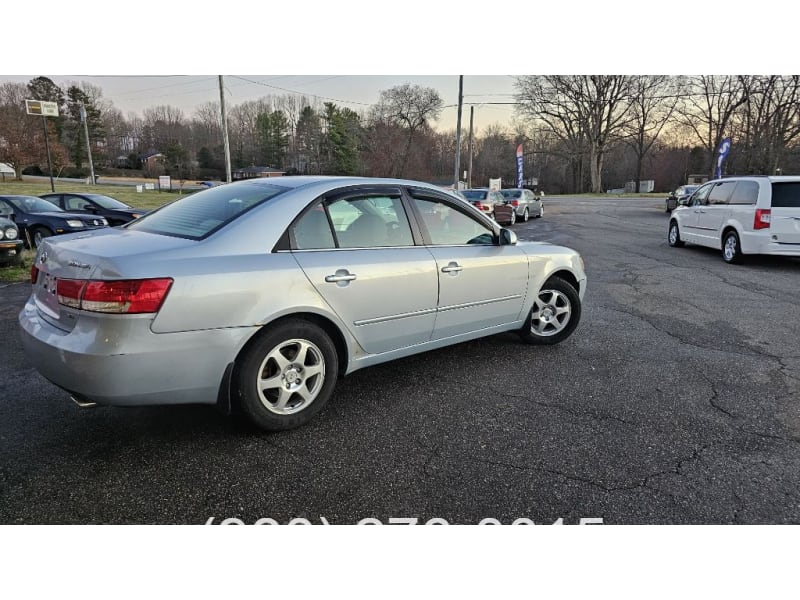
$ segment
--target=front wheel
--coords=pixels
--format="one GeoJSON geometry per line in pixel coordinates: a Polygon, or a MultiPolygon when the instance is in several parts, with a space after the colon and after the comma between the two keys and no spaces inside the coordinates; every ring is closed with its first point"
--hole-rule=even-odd
{"type": "Polygon", "coordinates": [[[530,344],[543,345],[554,345],[568,338],[577,326],[581,315],[581,302],[577,291],[566,281],[554,275],[542,287],[532,307],[525,324],[518,332],[523,341],[530,344]]]}
{"type": "Polygon", "coordinates": [[[315,324],[299,319],[289,319],[270,327],[248,347],[236,367],[233,380],[243,413],[253,423],[261,429],[273,431],[296,428],[306,423],[322,409],[332,395],[338,372],[338,356],[334,345],[327,333],[315,324]]]}
{"type": "Polygon", "coordinates": [[[725,262],[732,264],[737,264],[743,262],[743,256],[741,249],[740,241],[738,235],[735,231],[730,231],[724,236],[722,248],[722,255],[725,262]]]}
{"type": "Polygon", "coordinates": [[[674,220],[670,222],[668,234],[668,242],[671,247],[681,247],[685,244],[681,239],[679,229],[677,222],[674,220]]]}
{"type": "Polygon", "coordinates": [[[543,202],[540,206],[539,211],[538,218],[542,218],[544,213],[544,211],[543,202]]]}
{"type": "Polygon", "coordinates": [[[37,227],[33,229],[32,243],[33,241],[34,248],[38,248],[43,240],[47,237],[52,236],[52,232],[48,229],[43,227],[37,227]]]}

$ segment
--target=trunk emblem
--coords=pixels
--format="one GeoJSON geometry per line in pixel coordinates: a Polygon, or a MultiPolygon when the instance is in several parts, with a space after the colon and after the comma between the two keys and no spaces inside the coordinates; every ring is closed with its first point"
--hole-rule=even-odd
{"type": "Polygon", "coordinates": [[[40,262],[40,264],[44,264],[46,262],[47,258],[47,253],[46,251],[42,253],[39,260],[40,262]]]}
{"type": "Polygon", "coordinates": [[[79,262],[74,260],[70,260],[68,264],[69,266],[83,269],[87,269],[91,267],[90,266],[89,264],[79,262]]]}

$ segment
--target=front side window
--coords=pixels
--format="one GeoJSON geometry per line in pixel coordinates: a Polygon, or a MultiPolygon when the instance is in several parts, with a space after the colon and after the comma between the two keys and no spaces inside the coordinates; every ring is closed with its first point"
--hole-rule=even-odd
{"type": "Polygon", "coordinates": [[[85,210],[92,207],[90,202],[82,198],[75,196],[65,196],[65,206],[66,210],[85,210]]]}
{"type": "Polygon", "coordinates": [[[717,183],[713,188],[709,194],[707,204],[712,205],[723,205],[728,203],[728,200],[733,190],[736,186],[738,182],[732,181],[727,182],[717,183]]]}
{"type": "Polygon", "coordinates": [[[697,190],[692,196],[689,204],[693,206],[697,205],[701,205],[706,203],[706,199],[711,189],[712,185],[706,185],[697,190]]]}
{"type": "Polygon", "coordinates": [[[379,195],[356,196],[333,200],[326,203],[339,248],[361,248],[410,246],[414,245],[411,229],[399,195],[379,195]]]}
{"type": "Polygon", "coordinates": [[[224,185],[198,192],[151,212],[128,224],[128,228],[151,233],[197,240],[204,238],[223,226],[255,207],[284,192],[286,188],[254,181],[252,184],[224,185]]]}
{"type": "Polygon", "coordinates": [[[423,224],[433,245],[462,245],[473,244],[494,245],[494,235],[491,229],[476,219],[443,202],[432,199],[415,197],[414,202],[418,211],[421,215],[423,224]]]}

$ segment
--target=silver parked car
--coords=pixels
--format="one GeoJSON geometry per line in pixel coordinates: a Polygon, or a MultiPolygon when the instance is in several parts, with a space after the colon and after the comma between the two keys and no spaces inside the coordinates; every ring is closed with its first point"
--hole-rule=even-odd
{"type": "Polygon", "coordinates": [[[526,223],[530,217],[535,217],[539,218],[543,217],[544,211],[542,200],[532,191],[527,189],[504,189],[500,191],[506,203],[512,206],[515,210],[516,217],[526,223]]]}
{"type": "Polygon", "coordinates": [[[555,344],[567,338],[578,324],[586,283],[583,262],[575,250],[543,243],[517,243],[516,236],[462,201],[427,184],[401,180],[330,177],[286,177],[279,180],[250,180],[207,189],[162,207],[125,226],[45,239],[36,255],[31,296],[19,316],[24,349],[37,370],[82,404],[133,405],[204,403],[242,411],[255,425],[270,430],[295,428],[312,418],[331,397],[337,378],[364,367],[499,332],[516,331],[527,344],[555,344]]]}

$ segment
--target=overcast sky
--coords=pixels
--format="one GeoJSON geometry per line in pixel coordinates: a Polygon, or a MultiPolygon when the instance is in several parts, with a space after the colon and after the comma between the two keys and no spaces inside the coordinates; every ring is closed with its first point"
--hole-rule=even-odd
{"type": "MultiPolygon", "coordinates": [[[[736,2],[700,4],[693,0],[673,0],[668,4],[644,3],[639,0],[573,0],[568,3],[545,3],[498,0],[473,6],[465,2],[405,0],[400,3],[366,3],[353,0],[255,3],[235,0],[212,6],[144,0],[126,4],[80,5],[72,8],[53,0],[41,0],[34,5],[6,2],[4,13],[2,81],[26,81],[43,74],[60,83],[85,80],[101,87],[105,97],[124,113],[162,104],[178,106],[190,117],[196,105],[219,99],[216,74],[226,75],[227,98],[232,105],[269,94],[297,92],[357,109],[376,103],[380,91],[406,82],[436,88],[447,107],[434,127],[443,131],[455,128],[459,73],[464,73],[465,104],[476,103],[475,120],[479,129],[495,122],[510,127],[515,107],[488,102],[513,102],[514,74],[767,74],[797,72],[794,20],[771,18],[768,37],[753,32],[748,43],[740,43],[746,29],[736,2]],[[230,73],[257,73],[240,79],[230,73]]],[[[758,14],[782,14],[776,0],[766,0],[758,5],[758,14]]],[[[469,109],[466,105],[461,126],[468,127],[469,109]]]]}
{"type": "MultiPolygon", "coordinates": [[[[438,121],[433,125],[440,130],[455,129],[457,120],[458,75],[440,76],[408,75],[404,76],[332,75],[242,75],[238,76],[225,76],[226,100],[229,106],[271,94],[297,93],[318,98],[320,102],[331,101],[358,111],[377,102],[380,91],[398,85],[409,83],[437,89],[445,106],[438,121]]],[[[218,76],[214,75],[198,76],[174,75],[150,76],[112,76],[56,75],[45,73],[17,76],[0,76],[0,80],[26,83],[38,75],[45,75],[63,87],[71,81],[86,81],[102,88],[104,96],[126,115],[130,110],[141,114],[144,108],[162,104],[169,104],[182,109],[187,117],[192,115],[196,106],[206,102],[219,100],[218,76]]],[[[509,126],[514,113],[514,106],[497,104],[501,102],[513,102],[514,80],[512,76],[464,76],[464,111],[461,122],[465,129],[469,123],[469,104],[475,104],[475,127],[481,128],[494,123],[509,126]]]]}

